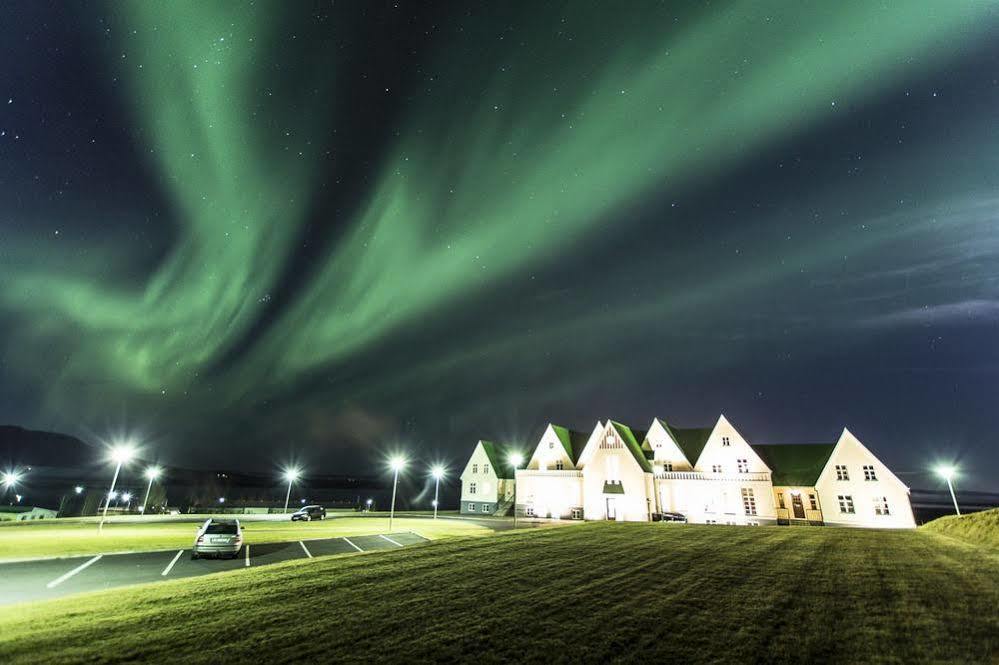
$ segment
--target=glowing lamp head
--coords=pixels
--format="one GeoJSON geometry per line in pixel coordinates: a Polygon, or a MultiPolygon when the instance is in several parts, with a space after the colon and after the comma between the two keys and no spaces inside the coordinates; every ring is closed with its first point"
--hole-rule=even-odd
{"type": "Polygon", "coordinates": [[[292,468],[284,471],[284,478],[287,482],[291,483],[297,481],[301,475],[301,471],[296,468],[292,468]]]}
{"type": "Polygon", "coordinates": [[[111,460],[118,464],[124,464],[129,462],[134,457],[135,453],[134,447],[129,444],[120,444],[111,449],[111,460]]]}
{"type": "Polygon", "coordinates": [[[366,500],[366,504],[369,508],[373,503],[373,499],[370,498],[366,500]]]}
{"type": "Polygon", "coordinates": [[[435,479],[439,480],[444,477],[445,472],[444,468],[440,465],[433,467],[431,471],[432,475],[435,479]]]}
{"type": "Polygon", "coordinates": [[[406,463],[405,459],[400,456],[395,456],[390,461],[390,467],[393,471],[397,472],[403,469],[406,463]]]}
{"type": "Polygon", "coordinates": [[[76,486],[74,489],[74,490],[76,494],[80,494],[84,491],[84,487],[80,486],[76,486]]]}
{"type": "Polygon", "coordinates": [[[523,462],[523,456],[518,453],[511,453],[508,458],[509,463],[515,468],[519,467],[523,462]]]}
{"type": "Polygon", "coordinates": [[[146,469],[144,473],[145,477],[150,480],[155,480],[161,475],[162,471],[159,467],[152,466],[146,469]]]}
{"type": "Polygon", "coordinates": [[[116,500],[118,496],[118,493],[113,491],[108,493],[108,500],[116,500]]]}
{"type": "Polygon", "coordinates": [[[20,481],[21,477],[19,473],[11,471],[3,472],[2,478],[2,482],[5,488],[11,487],[20,481]]]}
{"type": "Polygon", "coordinates": [[[126,503],[130,501],[132,497],[131,493],[126,492],[124,493],[123,493],[121,497],[122,501],[126,502],[126,503]]]}
{"type": "Polygon", "coordinates": [[[936,473],[946,480],[949,481],[955,476],[956,470],[953,466],[946,465],[942,465],[936,468],[936,473]]]}

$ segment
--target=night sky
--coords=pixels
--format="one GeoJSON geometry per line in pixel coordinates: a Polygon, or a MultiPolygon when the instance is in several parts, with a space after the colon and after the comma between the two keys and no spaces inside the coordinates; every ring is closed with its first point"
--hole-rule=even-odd
{"type": "Polygon", "coordinates": [[[95,443],[128,434],[164,463],[267,471],[292,459],[322,473],[371,472],[391,450],[461,466],[478,438],[523,443],[548,420],[586,431],[608,416],[644,429],[656,415],[682,426],[712,425],[723,412],[752,443],[834,441],[846,425],[912,487],[940,488],[928,470],[941,461],[958,463],[960,489],[999,489],[999,6],[986,1],[434,3],[316,1],[75,3],[16,0],[0,10],[0,422],[69,433],[95,443]]]}

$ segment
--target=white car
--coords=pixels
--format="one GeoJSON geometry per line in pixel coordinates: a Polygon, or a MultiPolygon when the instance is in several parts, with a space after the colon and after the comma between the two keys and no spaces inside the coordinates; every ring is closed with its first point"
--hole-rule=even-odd
{"type": "Polygon", "coordinates": [[[198,529],[191,556],[192,560],[207,555],[219,557],[236,558],[243,544],[243,536],[242,529],[238,520],[225,520],[210,518],[198,529]]]}

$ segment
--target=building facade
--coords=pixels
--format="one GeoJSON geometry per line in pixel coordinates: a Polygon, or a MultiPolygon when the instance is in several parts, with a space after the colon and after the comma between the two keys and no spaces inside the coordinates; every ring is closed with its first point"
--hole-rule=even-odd
{"type": "Polygon", "coordinates": [[[835,444],[751,445],[723,415],[712,428],[677,428],[658,418],[643,432],[614,421],[598,422],[589,435],[551,424],[546,427],[525,466],[512,474],[507,466],[498,467],[507,457],[501,446],[480,441],[462,475],[462,513],[504,514],[516,487],[516,514],[557,519],[648,521],[667,513],[680,513],[691,523],[759,525],[764,524],[821,524],[883,528],[914,528],[908,488],[846,428],[835,444]],[[499,468],[513,480],[489,475],[499,468]]]}

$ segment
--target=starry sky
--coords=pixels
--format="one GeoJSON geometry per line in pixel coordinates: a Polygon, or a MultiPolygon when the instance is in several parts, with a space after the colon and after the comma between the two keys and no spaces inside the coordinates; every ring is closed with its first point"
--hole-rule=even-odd
{"type": "Polygon", "coordinates": [[[683,426],[711,425],[723,412],[752,443],[833,441],[846,425],[915,488],[939,488],[929,469],[939,462],[957,462],[965,489],[999,490],[999,8],[986,0],[921,1],[449,3],[319,1],[234,3],[60,2],[17,0],[0,5],[0,393],[0,422],[70,433],[94,442],[128,434],[168,464],[266,470],[292,459],[325,473],[370,472],[390,450],[460,466],[478,437],[523,444],[547,420],[582,430],[609,416],[643,429],[656,416],[683,426]]]}

